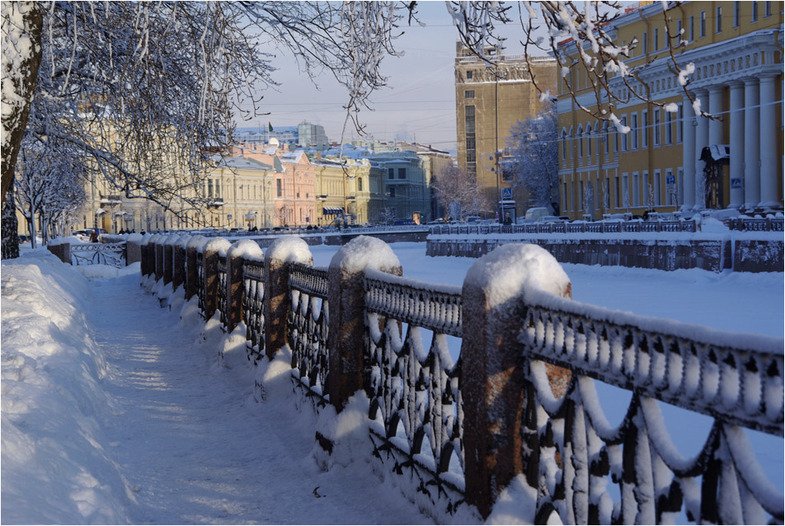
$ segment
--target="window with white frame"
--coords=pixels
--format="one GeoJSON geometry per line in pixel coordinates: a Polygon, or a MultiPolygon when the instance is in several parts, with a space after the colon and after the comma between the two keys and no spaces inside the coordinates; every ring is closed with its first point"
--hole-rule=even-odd
{"type": "Polygon", "coordinates": [[[706,36],[706,13],[705,11],[701,11],[700,16],[700,36],[701,38],[706,36]]]}
{"type": "Polygon", "coordinates": [[[722,8],[723,7],[719,6],[716,8],[715,29],[715,33],[719,33],[722,32],[722,8]]]}

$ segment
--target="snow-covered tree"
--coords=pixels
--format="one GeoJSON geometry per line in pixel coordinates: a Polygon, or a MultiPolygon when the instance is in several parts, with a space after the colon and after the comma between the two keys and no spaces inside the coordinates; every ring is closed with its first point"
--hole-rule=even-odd
{"type": "Polygon", "coordinates": [[[33,248],[36,243],[36,222],[39,218],[42,227],[40,235],[45,245],[52,227],[59,233],[63,232],[62,223],[72,213],[82,205],[86,198],[84,187],[87,169],[86,160],[80,151],[63,142],[52,139],[41,142],[29,136],[22,144],[15,179],[15,205],[27,221],[33,248]]]}
{"type": "Polygon", "coordinates": [[[493,208],[486,195],[478,186],[476,178],[454,164],[446,165],[432,178],[432,189],[439,203],[447,213],[452,214],[458,213],[462,217],[469,215],[492,213],[493,208]]]}
{"type": "Polygon", "coordinates": [[[531,206],[549,206],[558,199],[558,152],[557,119],[555,108],[551,105],[548,109],[537,116],[516,122],[513,126],[507,139],[507,148],[509,156],[503,161],[505,175],[511,177],[513,185],[524,188],[528,193],[531,206]]]}
{"type": "Polygon", "coordinates": [[[382,57],[396,53],[392,43],[399,34],[398,23],[409,11],[394,3],[248,2],[90,2],[3,3],[3,194],[10,189],[14,163],[24,134],[67,141],[90,157],[93,169],[124,197],[149,199],[177,213],[187,210],[182,201],[201,205],[201,181],[210,166],[212,154],[229,149],[235,117],[251,117],[264,110],[261,93],[274,83],[271,61],[275,48],[291,51],[304,70],[313,75],[328,70],[348,90],[347,115],[353,121],[373,91],[386,83],[380,69],[382,57]],[[253,110],[244,112],[249,100],[253,110]]]}

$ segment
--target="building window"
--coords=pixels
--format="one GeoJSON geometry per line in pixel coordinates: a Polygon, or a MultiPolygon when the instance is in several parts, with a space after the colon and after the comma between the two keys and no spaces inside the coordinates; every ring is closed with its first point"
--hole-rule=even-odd
{"type": "Polygon", "coordinates": [[[583,133],[582,126],[579,126],[578,129],[577,133],[578,143],[578,154],[579,159],[583,159],[583,133]]]}
{"type": "Polygon", "coordinates": [[[640,187],[639,172],[633,172],[633,187],[632,189],[633,193],[632,198],[632,202],[633,206],[638,206],[640,202],[640,187]]]}
{"type": "Polygon", "coordinates": [[[648,111],[644,110],[642,113],[642,118],[643,132],[642,141],[643,147],[648,147],[648,140],[649,118],[648,111]]]}
{"type": "Polygon", "coordinates": [[[659,29],[655,27],[654,32],[654,39],[653,46],[654,44],[654,49],[656,52],[659,48],[659,29]]]}
{"type": "Polygon", "coordinates": [[[468,70],[466,73],[466,78],[469,80],[473,79],[473,70],[468,70]]]}
{"type": "Polygon", "coordinates": [[[734,3],[734,10],[733,23],[734,27],[739,27],[740,23],[740,17],[741,1],[737,0],[734,3]]]}
{"type": "Polygon", "coordinates": [[[722,31],[722,7],[717,7],[716,10],[715,32],[718,33],[722,31]]]}
{"type": "Polygon", "coordinates": [[[363,180],[361,177],[357,179],[357,181],[358,191],[361,192],[363,191],[363,180]]]}
{"type": "Polygon", "coordinates": [[[209,197],[213,197],[213,181],[212,179],[208,179],[207,182],[207,196],[209,197]]]}
{"type": "Polygon", "coordinates": [[[609,153],[610,148],[609,133],[608,128],[609,130],[609,123],[606,121],[603,125],[603,137],[605,150],[605,154],[608,155],[609,153]]]}
{"type": "Polygon", "coordinates": [[[281,197],[282,197],[283,192],[282,183],[282,179],[276,179],[276,196],[280,198],[281,197]]]}
{"type": "Polygon", "coordinates": [[[659,147],[661,139],[661,131],[660,126],[661,122],[660,115],[660,110],[654,110],[654,124],[653,128],[654,140],[654,145],[659,147]]]}
{"type": "Polygon", "coordinates": [[[648,53],[648,37],[647,32],[643,32],[642,37],[642,51],[643,55],[648,53]]]}
{"type": "Polygon", "coordinates": [[[394,179],[395,175],[395,169],[393,168],[388,168],[388,179],[394,179]]]}
{"type": "Polygon", "coordinates": [[[694,16],[690,16],[689,23],[689,38],[690,42],[694,41],[694,16]]]}
{"type": "Polygon", "coordinates": [[[617,209],[622,207],[621,206],[621,198],[620,179],[617,175],[615,178],[615,189],[616,195],[615,204],[617,209]]]}
{"type": "Polygon", "coordinates": [[[471,105],[465,106],[465,122],[467,171],[472,176],[476,175],[476,168],[475,117],[475,106],[471,105]]]}
{"type": "Polygon", "coordinates": [[[474,99],[475,97],[475,91],[473,90],[465,90],[464,93],[464,98],[469,99],[474,99]]]}
{"type": "Polygon", "coordinates": [[[567,132],[563,128],[562,133],[562,159],[565,160],[567,159],[567,132]]]}
{"type": "Polygon", "coordinates": [[[689,123],[684,123],[684,109],[683,105],[679,105],[678,112],[677,135],[677,142],[682,144],[683,138],[683,127],[689,123]]]}
{"type": "Polygon", "coordinates": [[[632,118],[631,128],[632,138],[632,149],[634,150],[638,149],[639,143],[639,135],[638,116],[638,112],[632,114],[631,118],[632,118]]]}
{"type": "MultiPolygon", "coordinates": [[[[623,134],[622,141],[622,151],[628,151],[629,147],[628,137],[630,134],[630,132],[626,132],[628,133],[623,134]]],[[[622,127],[625,127],[627,124],[627,116],[622,116],[621,121],[622,127]]]]}
{"type": "Polygon", "coordinates": [[[766,17],[770,17],[772,13],[771,8],[771,1],[765,1],[764,7],[765,5],[764,16],[766,17]]]}
{"type": "Polygon", "coordinates": [[[666,112],[666,119],[665,140],[666,144],[673,144],[673,132],[672,128],[673,122],[673,114],[670,112],[666,112]]]}
{"type": "Polygon", "coordinates": [[[392,186],[390,186],[389,189],[389,197],[394,198],[396,197],[396,187],[392,186]]]}
{"type": "Polygon", "coordinates": [[[706,13],[705,11],[701,11],[700,18],[700,36],[701,38],[706,36],[706,13]]]}
{"type": "Polygon", "coordinates": [[[622,177],[622,191],[623,205],[622,203],[623,208],[630,208],[629,182],[629,177],[625,172],[622,177]]]}
{"type": "Polygon", "coordinates": [[[398,168],[398,179],[406,179],[406,168],[398,168]]]}
{"type": "Polygon", "coordinates": [[[756,22],[758,19],[758,2],[753,0],[752,5],[752,11],[751,22],[756,22]]]}
{"type": "Polygon", "coordinates": [[[680,41],[684,39],[682,34],[683,30],[683,26],[682,19],[677,20],[677,28],[678,42],[682,42],[680,41]]]}
{"type": "Polygon", "coordinates": [[[661,206],[662,203],[661,198],[661,174],[660,170],[655,170],[654,181],[654,206],[661,206]]]}

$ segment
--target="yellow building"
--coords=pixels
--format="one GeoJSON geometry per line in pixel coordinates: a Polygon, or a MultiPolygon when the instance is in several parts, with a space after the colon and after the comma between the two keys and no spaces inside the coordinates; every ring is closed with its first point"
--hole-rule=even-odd
{"type": "Polygon", "coordinates": [[[357,224],[365,224],[375,218],[381,208],[380,204],[383,200],[383,191],[381,187],[378,174],[367,159],[329,159],[313,160],[316,179],[316,198],[318,202],[316,207],[317,225],[330,225],[336,220],[357,224]]]}
{"type": "Polygon", "coordinates": [[[274,166],[240,155],[221,158],[216,167],[204,182],[203,192],[207,199],[207,210],[205,214],[205,226],[229,228],[269,228],[277,225],[276,221],[277,217],[274,202],[274,183],[277,174],[283,173],[280,162],[274,166]]]}
{"type": "MultiPolygon", "coordinates": [[[[628,134],[618,133],[612,123],[596,121],[579,108],[560,79],[557,108],[560,134],[559,163],[561,213],[574,218],[589,216],[596,219],[606,213],[629,212],[639,215],[648,210],[666,211],[729,207],[749,211],[782,208],[783,3],[779,2],[696,2],[671,3],[665,15],[660,2],[630,9],[610,28],[620,45],[639,40],[626,65],[637,69],[644,84],[633,84],[649,102],[631,96],[619,77],[609,83],[612,94],[629,102],[616,103],[613,110],[623,124],[632,128],[628,134]],[[693,62],[695,69],[689,84],[690,92],[700,100],[701,108],[716,118],[695,117],[692,101],[686,96],[672,68],[665,26],[666,14],[671,34],[681,34],[687,46],[675,53],[680,69],[693,62]],[[721,160],[716,184],[707,184],[704,174],[704,147],[729,146],[729,156],[721,160]]],[[[565,79],[574,86],[579,104],[596,109],[598,99],[608,101],[607,92],[595,93],[581,68],[573,67],[565,79]]],[[[576,53],[575,41],[563,43],[566,53],[576,53]]]]}
{"type": "MultiPolygon", "coordinates": [[[[549,58],[533,58],[532,72],[523,57],[502,55],[500,50],[488,49],[488,54],[493,55],[494,66],[490,66],[473,54],[459,43],[456,48],[455,73],[457,136],[457,161],[459,166],[477,178],[478,184],[487,196],[493,211],[501,197],[500,190],[510,187],[510,183],[497,174],[497,152],[505,148],[507,138],[513,125],[517,122],[537,115],[543,108],[539,92],[530,79],[533,72],[539,88],[554,93],[556,89],[556,61],[549,58]]],[[[522,213],[526,201],[516,194],[515,199],[518,213],[522,213]]]]}

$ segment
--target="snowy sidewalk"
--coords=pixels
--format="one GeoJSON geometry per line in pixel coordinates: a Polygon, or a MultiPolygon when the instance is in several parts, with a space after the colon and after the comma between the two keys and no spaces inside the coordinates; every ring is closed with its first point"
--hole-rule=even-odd
{"type": "Polygon", "coordinates": [[[286,406],[255,402],[248,378],[248,362],[235,362],[236,372],[219,363],[216,351],[199,345],[180,328],[176,313],[158,308],[156,299],[141,290],[136,275],[95,283],[94,340],[105,351],[112,379],[110,390],[120,412],[110,438],[123,472],[134,489],[139,506],[132,518],[133,522],[179,523],[420,523],[427,520],[400,496],[381,491],[367,464],[331,472],[320,472],[310,455],[314,442],[314,429],[297,428],[298,419],[286,412],[286,406]]]}
{"type": "MultiPolygon", "coordinates": [[[[254,372],[241,345],[220,360],[216,341],[225,338],[216,330],[200,331],[201,322],[181,323],[177,312],[159,308],[157,299],[140,288],[138,271],[115,279],[87,281],[75,268],[64,265],[48,254],[34,253],[3,265],[2,523],[303,523],[429,523],[417,508],[374,474],[362,451],[334,463],[328,471],[322,471],[313,457],[315,423],[309,406],[297,411],[287,376],[282,374],[263,402],[254,398],[254,372]]],[[[289,369],[278,364],[281,374],[289,369]]]]}

